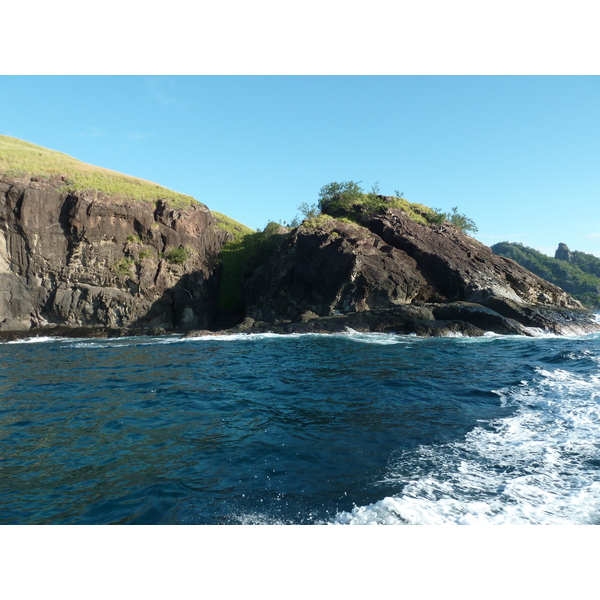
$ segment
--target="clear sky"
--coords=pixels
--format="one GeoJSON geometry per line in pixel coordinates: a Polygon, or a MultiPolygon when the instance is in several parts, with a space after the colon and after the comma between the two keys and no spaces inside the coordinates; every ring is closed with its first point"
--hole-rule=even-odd
{"type": "Polygon", "coordinates": [[[519,242],[552,255],[560,241],[571,248],[600,255],[600,78],[596,76],[45,76],[7,76],[0,76],[0,132],[70,155],[85,162],[147,179],[196,198],[211,208],[258,229],[273,221],[292,220],[301,202],[315,203],[321,186],[333,181],[360,181],[367,191],[376,182],[384,195],[400,190],[408,200],[448,211],[455,206],[475,221],[480,231],[474,236],[487,245],[503,240],[519,242]]]}

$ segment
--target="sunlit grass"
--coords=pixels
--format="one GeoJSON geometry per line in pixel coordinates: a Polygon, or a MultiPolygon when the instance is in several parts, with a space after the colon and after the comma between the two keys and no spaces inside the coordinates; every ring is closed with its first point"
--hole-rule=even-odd
{"type": "Polygon", "coordinates": [[[391,205],[393,208],[397,208],[403,210],[413,220],[423,225],[426,225],[430,223],[431,219],[437,215],[436,211],[424,205],[417,203],[412,203],[401,197],[397,197],[392,200],[391,205]]]}
{"type": "Polygon", "coordinates": [[[232,234],[236,240],[249,234],[255,233],[254,230],[239,222],[221,213],[215,211],[211,211],[212,215],[217,219],[217,223],[219,228],[232,234]]]}
{"type": "Polygon", "coordinates": [[[161,198],[176,208],[185,209],[195,204],[195,199],[190,196],[174,192],[155,183],[84,163],[65,154],[44,148],[16,138],[0,135],[0,175],[19,177],[25,175],[49,178],[66,177],[67,181],[62,191],[97,191],[111,196],[154,203],[161,198]]]}

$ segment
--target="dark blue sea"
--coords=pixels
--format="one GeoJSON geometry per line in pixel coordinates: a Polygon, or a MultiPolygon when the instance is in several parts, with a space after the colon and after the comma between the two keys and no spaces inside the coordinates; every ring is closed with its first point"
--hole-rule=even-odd
{"type": "Polygon", "coordinates": [[[480,338],[425,338],[350,332],[337,335],[242,335],[188,339],[173,337],[94,340],[45,338],[0,344],[0,524],[600,524],[600,334],[577,337],[542,336],[534,338],[490,335],[480,338]]]}

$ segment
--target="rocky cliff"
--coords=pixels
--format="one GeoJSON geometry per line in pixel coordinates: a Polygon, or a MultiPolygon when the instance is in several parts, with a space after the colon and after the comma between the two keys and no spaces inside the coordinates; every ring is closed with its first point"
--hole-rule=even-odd
{"type": "MultiPolygon", "coordinates": [[[[274,331],[283,332],[363,330],[434,335],[482,335],[486,330],[506,334],[534,335],[536,331],[560,333],[584,333],[600,329],[592,314],[565,292],[512,261],[496,254],[449,223],[428,225],[418,223],[400,208],[391,208],[354,215],[358,223],[324,214],[291,231],[278,230],[265,260],[247,277],[242,322],[234,331],[274,331]]],[[[178,209],[162,200],[148,202],[125,200],[95,192],[64,192],[64,179],[23,176],[13,178],[0,178],[0,333],[5,340],[6,332],[54,332],[71,334],[78,328],[87,335],[149,332],[153,330],[190,331],[217,329],[221,249],[234,235],[220,229],[213,214],[199,202],[178,209]]]]}
{"type": "Polygon", "coordinates": [[[600,329],[592,315],[563,290],[535,275],[511,260],[494,254],[491,250],[449,223],[433,226],[418,224],[402,210],[391,208],[374,215],[363,214],[358,224],[323,215],[309,224],[295,229],[270,259],[253,274],[247,285],[247,326],[255,330],[264,329],[265,322],[281,331],[339,330],[347,326],[364,330],[441,335],[459,332],[471,335],[482,335],[484,331],[532,335],[537,330],[556,333],[582,333],[600,329]]]}
{"type": "Polygon", "coordinates": [[[214,313],[219,253],[224,243],[233,236],[220,230],[207,207],[199,203],[186,209],[176,210],[161,200],[151,203],[124,200],[92,192],[67,193],[59,191],[65,182],[60,179],[26,177],[0,178],[0,330],[22,330],[59,325],[92,328],[150,328],[184,329],[209,326],[214,313]]]}
{"type": "Polygon", "coordinates": [[[558,247],[555,253],[555,258],[563,261],[570,262],[572,258],[572,254],[568,247],[565,243],[559,243],[558,247]]]}

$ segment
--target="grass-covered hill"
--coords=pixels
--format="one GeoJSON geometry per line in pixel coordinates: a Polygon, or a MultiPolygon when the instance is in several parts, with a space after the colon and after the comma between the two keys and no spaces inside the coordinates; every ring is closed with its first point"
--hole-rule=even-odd
{"type": "MultiPolygon", "coordinates": [[[[86,191],[97,191],[112,197],[145,202],[155,202],[163,199],[174,208],[185,209],[198,203],[193,197],[172,191],[155,183],[85,163],[65,154],[8,136],[0,135],[0,177],[23,179],[33,177],[64,181],[61,191],[69,192],[86,191]]],[[[212,211],[219,228],[232,234],[235,238],[223,250],[221,258],[223,265],[222,286],[224,290],[223,295],[230,304],[240,303],[241,290],[240,285],[242,268],[254,258],[266,236],[221,213],[212,211]]]]}
{"type": "Polygon", "coordinates": [[[540,252],[519,243],[501,242],[490,247],[496,254],[508,257],[537,275],[557,285],[577,299],[585,306],[592,309],[600,309],[600,260],[592,255],[577,251],[572,252],[569,262],[555,258],[549,257],[540,252]]]}
{"type": "Polygon", "coordinates": [[[184,209],[196,203],[194,198],[165,188],[155,183],[85,163],[62,153],[11,137],[0,135],[0,176],[13,177],[33,176],[51,179],[60,177],[66,179],[63,191],[81,191],[88,190],[101,192],[107,195],[129,199],[150,202],[163,199],[176,208],[184,209]]]}
{"type": "MultiPolygon", "coordinates": [[[[65,179],[64,191],[98,191],[110,196],[147,202],[154,202],[160,199],[165,200],[174,207],[184,209],[197,203],[193,197],[176,192],[152,182],[88,164],[64,154],[12,137],[0,135],[0,176],[16,178],[31,176],[53,179],[60,178],[65,179]]],[[[220,228],[233,234],[236,238],[253,232],[253,230],[223,214],[212,211],[213,216],[217,219],[220,228]]]]}

